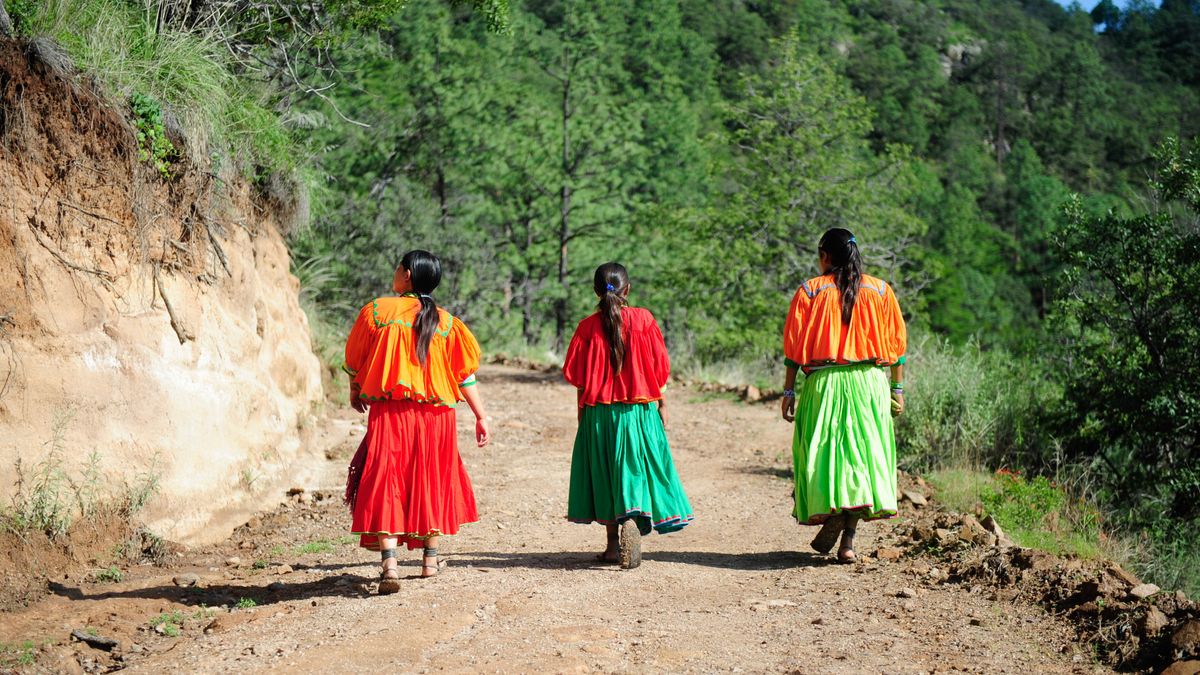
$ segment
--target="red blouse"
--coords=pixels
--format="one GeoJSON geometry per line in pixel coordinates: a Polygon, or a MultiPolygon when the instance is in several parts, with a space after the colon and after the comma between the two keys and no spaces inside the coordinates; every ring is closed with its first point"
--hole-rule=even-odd
{"type": "Polygon", "coordinates": [[[622,320],[626,344],[626,353],[620,373],[613,374],[608,340],[603,329],[603,323],[598,312],[580,321],[569,345],[563,369],[565,379],[581,391],[580,405],[592,405],[614,403],[643,403],[661,399],[669,376],[669,359],[662,335],[652,313],[644,308],[623,307],[622,320]]]}

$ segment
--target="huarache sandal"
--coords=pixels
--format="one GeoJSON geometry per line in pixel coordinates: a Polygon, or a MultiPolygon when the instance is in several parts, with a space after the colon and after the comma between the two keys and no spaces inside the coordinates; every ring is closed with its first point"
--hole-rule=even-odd
{"type": "Polygon", "coordinates": [[[421,578],[428,578],[437,576],[439,572],[438,550],[435,548],[425,548],[423,554],[421,578]],[[429,563],[430,559],[432,559],[433,563],[429,563]]]}
{"type": "Polygon", "coordinates": [[[634,569],[640,565],[642,556],[641,547],[641,534],[634,519],[630,518],[621,523],[619,530],[619,551],[620,565],[622,569],[634,569]]]}
{"type": "Polygon", "coordinates": [[[832,550],[843,530],[845,523],[845,516],[841,513],[837,513],[827,518],[820,529],[818,533],[811,543],[811,547],[816,551],[822,554],[827,554],[832,550]]]}
{"type": "Polygon", "coordinates": [[[853,541],[856,530],[852,529],[845,529],[842,533],[842,542],[838,552],[837,558],[839,563],[846,564],[854,563],[856,560],[856,555],[853,549],[853,541]]]}
{"type": "Polygon", "coordinates": [[[383,568],[381,573],[378,590],[378,594],[385,595],[397,593],[400,589],[399,578],[396,560],[396,548],[381,550],[381,564],[383,568]],[[391,565],[387,565],[390,559],[391,565]]]}

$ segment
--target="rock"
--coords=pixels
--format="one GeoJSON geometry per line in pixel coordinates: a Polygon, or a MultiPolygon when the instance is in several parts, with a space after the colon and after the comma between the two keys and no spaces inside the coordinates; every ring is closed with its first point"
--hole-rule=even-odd
{"type": "Polygon", "coordinates": [[[271,592],[277,592],[281,591],[285,589],[287,585],[282,582],[271,582],[267,587],[267,590],[271,592]]]}
{"type": "Polygon", "coordinates": [[[204,631],[206,634],[217,633],[221,632],[227,628],[227,622],[224,618],[224,616],[218,616],[211,621],[205,628],[204,631]]]}
{"type": "Polygon", "coordinates": [[[779,599],[773,599],[766,602],[768,607],[776,608],[787,607],[792,607],[797,606],[795,602],[779,599]]]}
{"type": "Polygon", "coordinates": [[[945,528],[939,528],[935,530],[935,541],[938,546],[942,548],[949,548],[958,542],[959,538],[957,534],[945,528]]]}
{"type": "Polygon", "coordinates": [[[1116,563],[1112,563],[1105,569],[1109,574],[1126,584],[1129,587],[1134,587],[1142,585],[1142,581],[1135,575],[1129,572],[1116,563]]]}
{"type": "Polygon", "coordinates": [[[741,395],[742,399],[747,402],[752,403],[760,401],[762,398],[762,394],[760,390],[753,385],[747,385],[742,388],[741,395]]]}
{"type": "Polygon", "coordinates": [[[915,541],[923,543],[930,541],[934,538],[935,534],[934,529],[925,524],[918,524],[912,529],[911,538],[915,541]]]}
{"type": "Polygon", "coordinates": [[[814,619],[810,622],[813,625],[823,625],[823,622],[824,624],[823,618],[819,617],[814,619]]]}
{"type": "Polygon", "coordinates": [[[1129,591],[1130,596],[1139,600],[1144,600],[1152,596],[1161,590],[1157,585],[1147,583],[1136,586],[1129,591]]]}
{"type": "Polygon", "coordinates": [[[902,491],[902,498],[907,500],[917,507],[923,507],[927,505],[927,501],[924,495],[915,491],[902,491]]]}
{"type": "Polygon", "coordinates": [[[971,626],[975,626],[982,627],[986,625],[983,619],[977,617],[969,619],[969,623],[971,626]]]}
{"type": "Polygon", "coordinates": [[[280,575],[289,574],[294,572],[294,568],[290,565],[284,564],[275,567],[272,569],[273,573],[280,575]]]}
{"type": "Polygon", "coordinates": [[[903,552],[901,549],[888,547],[889,548],[881,548],[876,551],[875,557],[880,560],[894,561],[898,560],[903,556],[903,552]]]}
{"type": "Polygon", "coordinates": [[[1200,660],[1190,660],[1186,661],[1177,661],[1162,671],[1161,675],[1200,675],[1200,660]]]}
{"type": "Polygon", "coordinates": [[[287,496],[293,496],[305,493],[306,490],[302,487],[292,487],[286,492],[287,496]]]}
{"type": "Polygon", "coordinates": [[[916,591],[910,588],[903,588],[896,593],[896,597],[910,599],[918,597],[916,591]]]}
{"type": "Polygon", "coordinates": [[[1200,655],[1200,621],[1196,620],[1190,620],[1172,634],[1171,643],[1174,648],[1185,656],[1195,656],[1200,655]]]}
{"type": "Polygon", "coordinates": [[[71,632],[71,637],[76,640],[83,642],[94,648],[106,651],[111,651],[119,645],[119,641],[115,639],[91,634],[80,629],[76,629],[71,632]]]}
{"type": "Polygon", "coordinates": [[[195,586],[199,583],[199,579],[198,575],[190,573],[175,575],[172,580],[175,585],[181,587],[191,587],[195,586]]]}
{"type": "Polygon", "coordinates": [[[994,540],[995,536],[983,527],[983,526],[974,516],[967,514],[962,517],[959,532],[959,538],[963,541],[969,544],[985,544],[989,536],[994,540]]]}
{"type": "Polygon", "coordinates": [[[998,541],[997,537],[993,534],[989,532],[985,532],[981,540],[977,542],[981,545],[989,548],[997,546],[998,541]]]}
{"type": "Polygon", "coordinates": [[[1169,624],[1169,618],[1160,610],[1156,607],[1151,606],[1143,621],[1142,630],[1147,635],[1154,635],[1166,628],[1169,624]]]}
{"type": "Polygon", "coordinates": [[[1188,602],[1188,597],[1186,593],[1182,590],[1177,590],[1174,595],[1177,602],[1184,603],[1188,602]]]}
{"type": "Polygon", "coordinates": [[[235,567],[240,565],[241,561],[240,557],[236,556],[232,556],[225,560],[225,565],[235,567]]]}

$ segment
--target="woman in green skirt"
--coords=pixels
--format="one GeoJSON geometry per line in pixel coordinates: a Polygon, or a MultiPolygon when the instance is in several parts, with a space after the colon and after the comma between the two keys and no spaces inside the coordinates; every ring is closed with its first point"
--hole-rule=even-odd
{"type": "Polygon", "coordinates": [[[824,233],[818,245],[821,276],[806,281],[795,293],[786,321],[784,339],[786,373],[782,409],[784,420],[795,423],[793,446],[795,493],[794,515],[801,524],[822,526],[811,546],[822,553],[829,553],[840,534],[839,562],[854,562],[853,544],[858,522],[896,516],[896,451],[892,417],[904,411],[902,376],[906,343],[906,326],[892,288],[880,279],[864,274],[857,240],[850,231],[836,227],[824,233]],[[806,373],[801,389],[796,391],[797,371],[806,373]],[[890,384],[884,370],[890,367],[890,384]]]}
{"type": "Polygon", "coordinates": [[[649,310],[626,306],[630,287],[626,268],[612,261],[600,266],[594,274],[594,289],[599,298],[598,311],[580,322],[570,343],[563,368],[565,379],[577,388],[579,426],[573,450],[567,519],[579,523],[599,522],[606,526],[607,546],[597,558],[603,562],[620,563],[623,568],[635,568],[641,563],[641,536],[654,531],[665,533],[680,530],[694,518],[675,469],[665,432],[668,415],[663,393],[669,376],[669,360],[661,332],[649,310]]]}

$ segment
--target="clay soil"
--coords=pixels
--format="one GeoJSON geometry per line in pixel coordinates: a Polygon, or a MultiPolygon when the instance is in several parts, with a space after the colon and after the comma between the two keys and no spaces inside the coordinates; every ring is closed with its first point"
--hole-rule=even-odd
{"type": "Polygon", "coordinates": [[[34,671],[230,672],[353,672],[390,670],[404,672],[669,672],[930,673],[935,672],[1026,673],[1104,672],[1066,624],[1034,605],[1006,599],[967,583],[946,583],[935,561],[914,553],[892,561],[871,554],[908,538],[909,504],[899,520],[863,525],[859,534],[860,563],[841,566],[807,548],[813,532],[790,519],[790,426],[779,420],[776,408],[680,388],[672,391],[670,436],[677,465],[696,511],[696,521],[680,533],[645,538],[643,566],[627,572],[592,560],[603,544],[603,529],[563,521],[575,418],[574,392],[553,374],[491,365],[479,377],[495,422],[495,442],[482,451],[469,442],[470,412],[460,412],[460,444],[480,502],[481,520],[441,544],[447,564],[437,578],[420,579],[417,552],[402,554],[402,591],[393,597],[373,595],[379,556],[357,548],[340,498],[346,463],[366,421],[350,412],[337,413],[322,428],[329,461],[318,487],[281,495],[278,509],[254,517],[220,545],[169,554],[163,563],[127,567],[120,583],[61,578],[49,581],[48,594],[25,609],[0,614],[3,665],[34,671]],[[74,629],[120,641],[110,652],[69,637],[74,629]]]}

